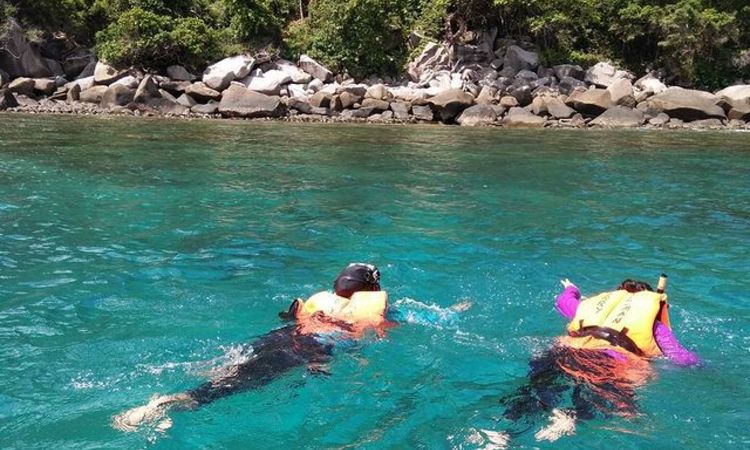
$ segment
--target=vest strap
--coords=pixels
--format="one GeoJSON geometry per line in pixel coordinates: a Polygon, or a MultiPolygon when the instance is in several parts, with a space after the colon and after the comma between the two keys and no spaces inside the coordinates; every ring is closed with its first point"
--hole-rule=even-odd
{"type": "MultiPolygon", "coordinates": [[[[620,331],[615,330],[611,328],[592,325],[591,326],[581,326],[580,329],[576,331],[570,331],[569,334],[572,337],[593,337],[604,340],[615,346],[620,347],[643,358],[644,353],[640,350],[631,338],[627,336],[627,326],[620,331]]],[[[579,321],[581,325],[583,321],[579,321]]]]}

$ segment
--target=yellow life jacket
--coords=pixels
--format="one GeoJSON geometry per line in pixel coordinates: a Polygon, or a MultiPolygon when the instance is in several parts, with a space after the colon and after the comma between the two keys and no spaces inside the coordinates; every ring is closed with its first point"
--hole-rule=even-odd
{"type": "Polygon", "coordinates": [[[569,335],[563,341],[566,345],[578,348],[595,348],[620,347],[645,357],[654,357],[662,354],[655,340],[653,333],[654,322],[658,318],[668,326],[667,295],[648,291],[629,293],[624,289],[600,294],[582,301],[579,305],[574,318],[567,327],[569,335]]]}
{"type": "Polygon", "coordinates": [[[303,320],[317,313],[321,313],[331,319],[352,324],[369,324],[378,323],[384,320],[387,309],[387,293],[383,291],[364,291],[356,292],[349,298],[341,297],[331,292],[323,291],[312,296],[297,309],[297,318],[303,320]]]}

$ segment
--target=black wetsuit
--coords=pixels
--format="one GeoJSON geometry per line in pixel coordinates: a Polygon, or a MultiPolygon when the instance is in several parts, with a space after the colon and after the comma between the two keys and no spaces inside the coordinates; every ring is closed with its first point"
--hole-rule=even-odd
{"type": "Polygon", "coordinates": [[[559,406],[564,402],[566,394],[570,393],[570,401],[578,419],[592,419],[598,412],[604,415],[631,415],[637,412],[634,386],[629,385],[626,380],[614,379],[599,382],[594,386],[576,379],[563,369],[562,366],[584,371],[592,369],[588,364],[607,363],[610,356],[596,350],[574,349],[562,346],[555,346],[541,356],[530,361],[529,382],[511,394],[502,398],[500,402],[506,409],[503,415],[510,420],[531,419],[548,413],[559,406]]]}
{"type": "Polygon", "coordinates": [[[203,384],[187,392],[193,401],[198,405],[206,404],[231,394],[260,387],[270,382],[282,374],[294,368],[309,364],[324,364],[330,360],[334,344],[321,343],[315,335],[307,334],[301,334],[297,325],[283,327],[268,333],[252,344],[252,354],[248,360],[236,366],[231,367],[226,375],[203,384]]]}

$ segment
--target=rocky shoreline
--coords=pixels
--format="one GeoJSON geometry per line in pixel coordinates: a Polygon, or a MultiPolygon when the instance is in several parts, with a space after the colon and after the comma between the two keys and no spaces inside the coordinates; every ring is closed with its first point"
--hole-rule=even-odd
{"type": "Polygon", "coordinates": [[[92,52],[79,52],[58,61],[42,57],[19,31],[5,47],[16,59],[0,62],[0,109],[8,112],[89,115],[103,114],[189,118],[264,118],[293,121],[403,123],[438,123],[470,126],[590,128],[750,129],[750,84],[739,84],[713,93],[667,86],[652,73],[638,78],[603,61],[587,69],[575,65],[541,66],[538,54],[522,42],[495,39],[491,34],[478,34],[472,43],[457,45],[431,43],[409,64],[408,74],[398,79],[372,77],[358,82],[341,74],[337,75],[304,54],[296,64],[270,55],[237,55],[211,64],[199,78],[180,66],[171,66],[162,74],[145,72],[134,68],[118,69],[96,59],[92,52]]]}

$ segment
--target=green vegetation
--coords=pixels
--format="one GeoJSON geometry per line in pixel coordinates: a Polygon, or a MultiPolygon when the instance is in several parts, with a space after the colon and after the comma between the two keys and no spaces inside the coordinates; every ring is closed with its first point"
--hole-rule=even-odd
{"type": "Polygon", "coordinates": [[[325,0],[36,0],[0,0],[0,22],[14,16],[28,29],[65,32],[81,44],[95,46],[101,57],[113,63],[155,68],[177,63],[198,69],[210,61],[242,50],[265,48],[293,58],[305,52],[335,69],[359,76],[400,72],[413,49],[409,47],[408,36],[413,31],[430,38],[459,42],[464,31],[497,27],[500,37],[529,39],[540,47],[545,63],[577,62],[586,65],[601,59],[608,59],[638,72],[653,69],[664,69],[671,82],[689,85],[716,86],[750,74],[739,62],[750,60],[750,6],[745,0],[325,0]]]}

